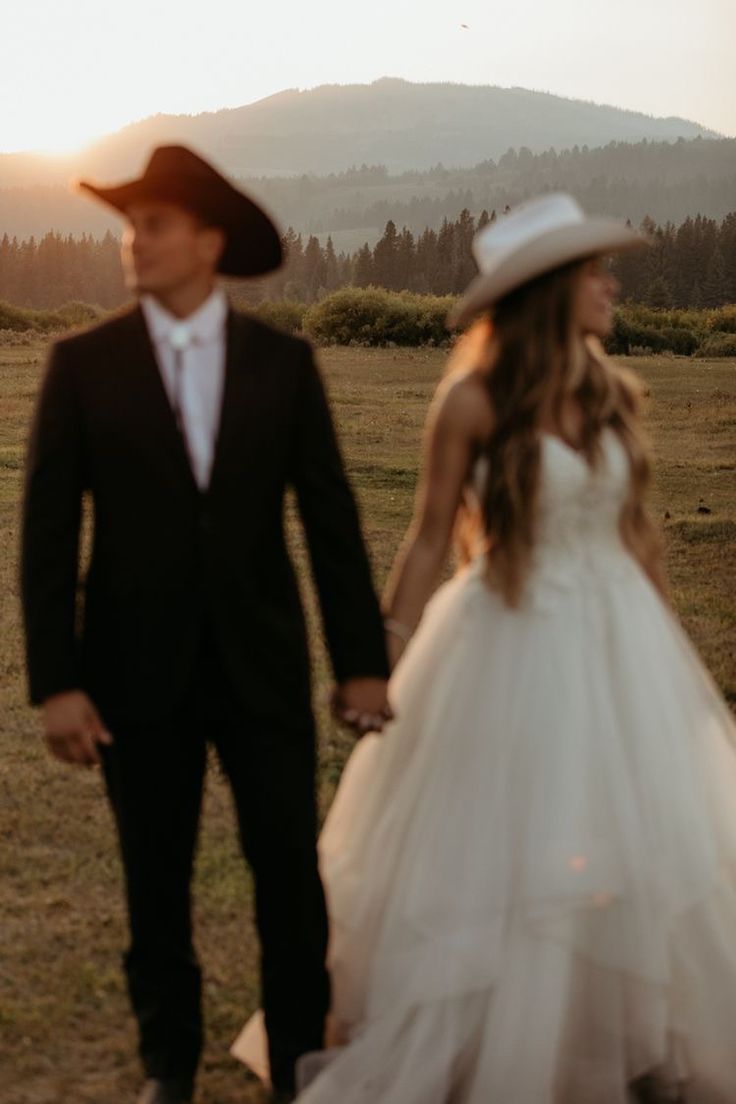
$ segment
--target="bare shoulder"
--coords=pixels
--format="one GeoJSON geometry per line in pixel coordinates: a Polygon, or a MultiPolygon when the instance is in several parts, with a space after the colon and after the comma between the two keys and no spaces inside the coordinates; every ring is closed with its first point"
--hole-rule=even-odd
{"type": "Polygon", "coordinates": [[[434,397],[435,419],[449,429],[454,428],[474,438],[486,438],[493,429],[493,412],[488,392],[481,374],[475,371],[469,371],[448,376],[440,384],[434,397]]]}

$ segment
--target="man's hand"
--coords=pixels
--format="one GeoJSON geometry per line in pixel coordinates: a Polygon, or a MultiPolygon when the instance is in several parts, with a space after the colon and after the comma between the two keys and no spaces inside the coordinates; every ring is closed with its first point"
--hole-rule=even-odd
{"type": "Polygon", "coordinates": [[[82,690],[72,690],[53,695],[45,700],[42,707],[42,718],[45,740],[53,755],[65,762],[89,766],[97,765],[100,761],[98,745],[111,745],[113,741],[90,698],[82,690]]]}
{"type": "Polygon", "coordinates": [[[394,717],[387,698],[387,680],[379,678],[366,677],[348,679],[334,689],[331,698],[333,712],[337,719],[355,729],[360,736],[370,732],[381,732],[387,722],[394,717]]]}

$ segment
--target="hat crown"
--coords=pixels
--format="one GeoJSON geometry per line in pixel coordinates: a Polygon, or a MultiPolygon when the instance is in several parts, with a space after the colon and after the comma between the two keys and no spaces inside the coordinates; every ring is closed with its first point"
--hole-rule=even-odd
{"type": "Polygon", "coordinates": [[[179,176],[184,175],[191,178],[212,178],[218,175],[210,165],[191,150],[184,146],[179,145],[157,146],[153,151],[144,171],[144,178],[155,177],[179,176]]]}
{"type": "Polygon", "coordinates": [[[546,234],[567,227],[579,225],[586,221],[584,211],[573,197],[565,193],[553,193],[529,201],[518,206],[486,226],[475,237],[471,248],[481,273],[497,265],[500,258],[532,242],[546,234]]]}

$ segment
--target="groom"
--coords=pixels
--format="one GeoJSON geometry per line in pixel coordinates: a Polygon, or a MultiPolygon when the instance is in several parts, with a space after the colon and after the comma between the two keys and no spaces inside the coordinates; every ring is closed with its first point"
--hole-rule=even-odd
{"type": "Polygon", "coordinates": [[[283,530],[284,491],[294,487],[309,550],[336,680],[335,711],[360,731],[380,727],[387,714],[384,635],[352,495],[345,476],[323,388],[308,345],[230,309],[216,275],[255,276],[276,268],[282,259],[278,233],[263,211],[190,150],[175,146],[156,148],[141,178],[113,188],[81,185],[125,215],[123,254],[128,284],[139,300],[134,308],[89,331],[55,343],[37,405],[28,452],[23,524],[22,585],[31,702],[41,706],[46,740],[57,757],[74,764],[102,764],[122,850],[131,933],[125,964],[146,1079],[138,1104],[188,1104],[201,1047],[200,973],[192,946],[190,886],[208,741],[214,745],[234,796],[243,851],[253,870],[262,961],[262,992],[274,1088],[279,1100],[292,1092],[298,1055],[321,1046],[329,993],[325,968],[326,916],[316,857],[315,742],[305,624],[283,530]],[[83,581],[79,580],[81,502],[88,493],[94,513],[91,559],[83,581]]]}

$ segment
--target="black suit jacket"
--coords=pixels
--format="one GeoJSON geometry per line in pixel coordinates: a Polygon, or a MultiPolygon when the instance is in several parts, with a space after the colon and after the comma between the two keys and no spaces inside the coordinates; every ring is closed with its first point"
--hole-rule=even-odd
{"type": "Polygon", "coordinates": [[[24,504],[21,575],[31,702],[36,703],[64,689],[83,687],[108,717],[163,716],[178,702],[192,667],[204,621],[214,628],[226,667],[252,713],[281,724],[303,726],[309,715],[309,667],[304,620],[283,531],[284,492],[289,484],[296,489],[336,678],[388,674],[382,627],[354,502],[344,471],[321,381],[308,344],[231,310],[228,317],[226,368],[222,415],[210,485],[205,493],[198,490],[165,390],[140,308],[83,333],[55,343],[37,405],[29,446],[24,504]],[[94,521],[93,550],[86,579],[78,582],[80,504],[85,490],[92,495],[94,521]]]}

